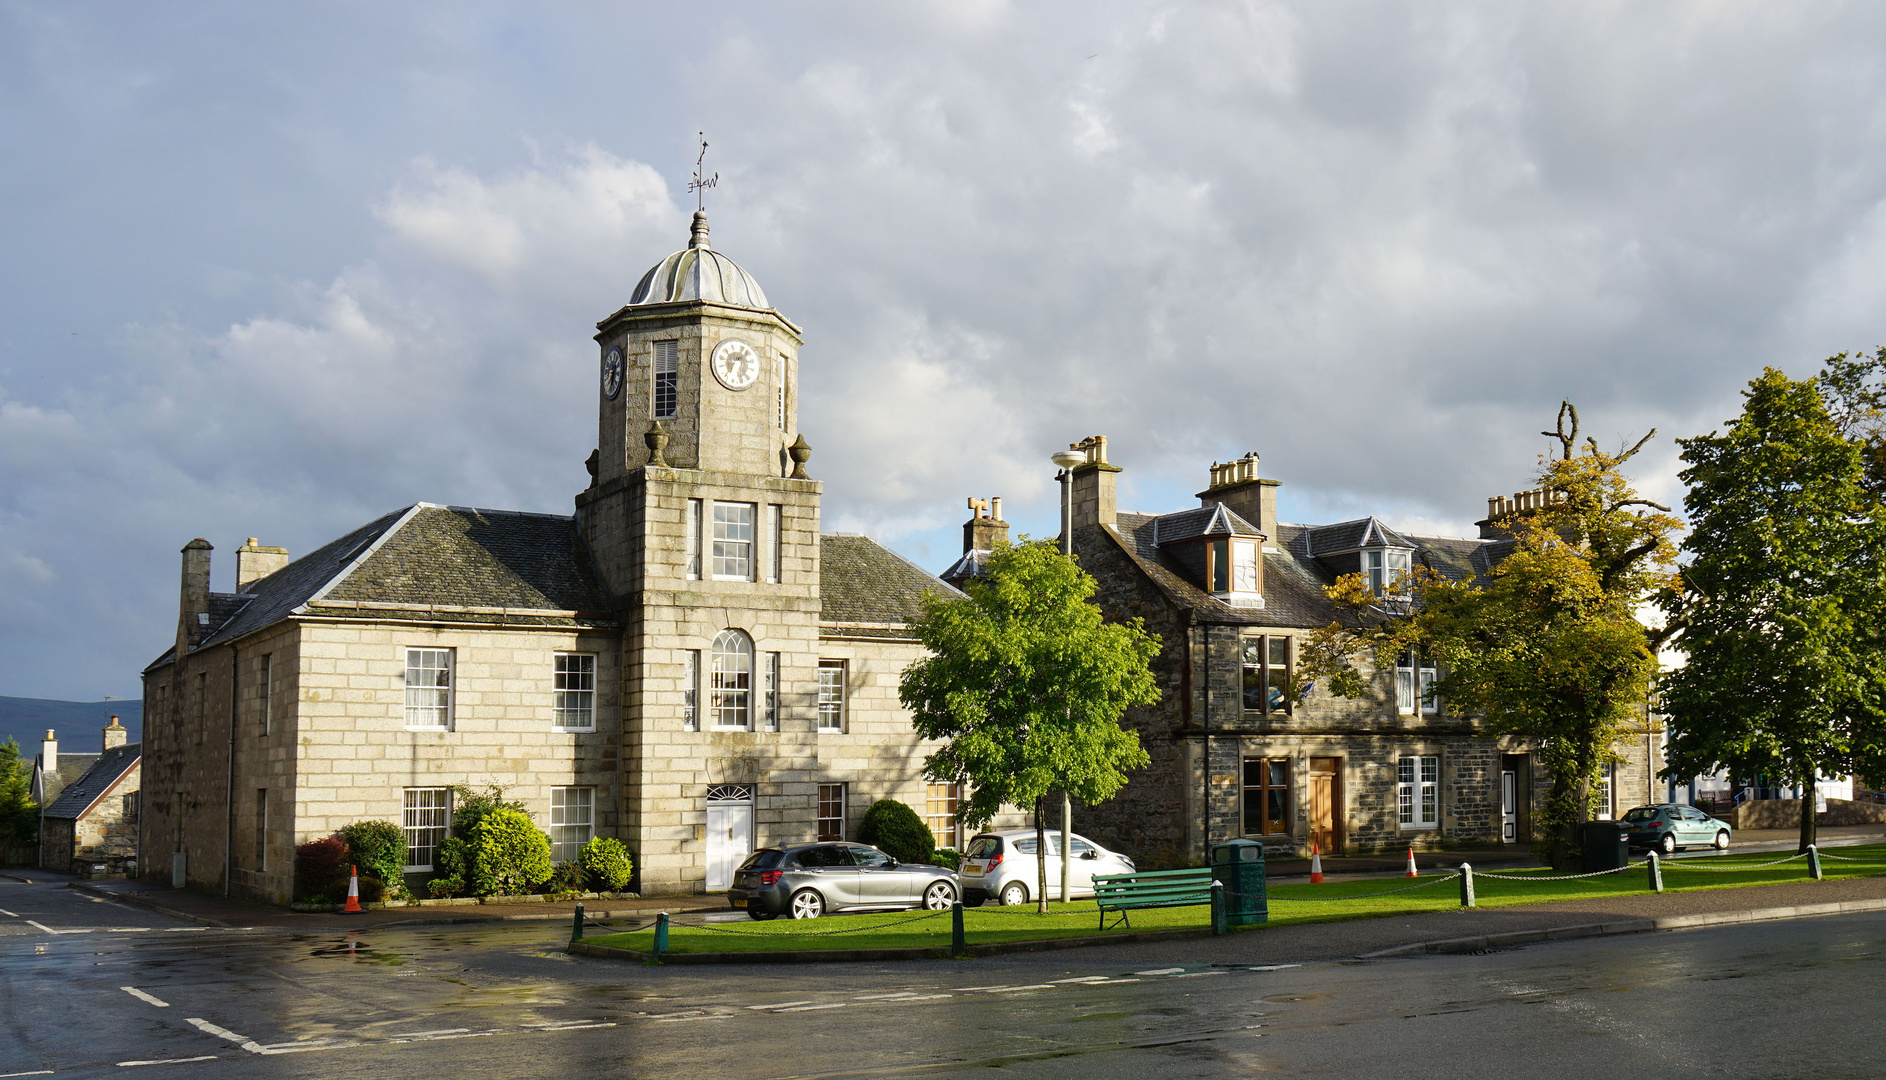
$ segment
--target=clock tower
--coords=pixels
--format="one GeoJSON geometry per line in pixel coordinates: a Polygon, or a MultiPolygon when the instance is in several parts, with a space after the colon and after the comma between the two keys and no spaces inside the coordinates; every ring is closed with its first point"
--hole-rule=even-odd
{"type": "Polygon", "coordinates": [[[707,215],[695,212],[688,246],[662,259],[641,278],[627,304],[599,323],[598,442],[590,487],[576,499],[579,528],[623,627],[621,705],[622,835],[637,852],[639,886],[648,895],[725,888],[732,870],[726,859],[816,815],[820,591],[819,484],[804,475],[808,450],[795,429],[798,327],[770,305],[754,277],[709,245],[707,215]]]}

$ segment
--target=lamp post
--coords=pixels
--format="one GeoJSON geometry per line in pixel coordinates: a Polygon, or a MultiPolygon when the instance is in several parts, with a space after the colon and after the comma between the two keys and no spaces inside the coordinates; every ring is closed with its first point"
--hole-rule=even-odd
{"type": "MultiPolygon", "coordinates": [[[[1086,461],[1086,455],[1070,449],[1055,453],[1051,459],[1061,470],[1058,476],[1062,491],[1061,548],[1064,555],[1071,557],[1073,553],[1071,485],[1072,469],[1086,461]]],[[[1060,850],[1061,870],[1060,899],[1064,904],[1070,900],[1071,818],[1071,799],[1064,787],[1062,794],[1060,850]]]]}

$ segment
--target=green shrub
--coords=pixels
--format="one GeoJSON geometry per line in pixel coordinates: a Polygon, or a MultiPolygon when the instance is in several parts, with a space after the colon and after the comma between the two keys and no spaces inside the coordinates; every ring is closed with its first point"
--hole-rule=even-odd
{"type": "Polygon", "coordinates": [[[304,901],[313,901],[315,897],[337,895],[345,893],[349,863],[346,845],[338,837],[329,837],[299,845],[295,854],[295,891],[304,901]]]}
{"type": "Polygon", "coordinates": [[[475,892],[482,896],[524,893],[549,879],[553,871],[548,837],[537,829],[524,812],[507,807],[497,807],[482,817],[468,840],[475,857],[472,885],[475,892]]]}
{"type": "Polygon", "coordinates": [[[935,850],[933,834],[914,810],[905,804],[894,800],[880,800],[869,808],[863,818],[858,835],[860,841],[876,846],[900,862],[920,864],[929,862],[935,850]]]}
{"type": "Polygon", "coordinates": [[[385,883],[381,879],[363,874],[358,877],[359,886],[358,893],[361,903],[379,902],[385,899],[387,891],[385,883]]]}
{"type": "Polygon", "coordinates": [[[442,877],[464,880],[471,876],[473,860],[472,852],[466,841],[458,836],[451,836],[442,841],[436,851],[434,863],[436,873],[442,877]]]}
{"type": "Polygon", "coordinates": [[[465,786],[453,786],[452,791],[453,802],[452,835],[459,837],[471,837],[480,822],[488,815],[498,809],[512,810],[528,815],[528,811],[522,803],[504,800],[504,789],[496,785],[490,785],[480,794],[465,786]]]}
{"type": "Polygon", "coordinates": [[[934,865],[953,870],[960,869],[962,857],[959,851],[952,848],[936,848],[930,861],[934,865]]]}
{"type": "Polygon", "coordinates": [[[398,883],[402,881],[407,859],[407,847],[404,831],[397,825],[381,819],[353,823],[343,827],[337,834],[347,847],[350,861],[358,868],[363,877],[369,874],[383,882],[398,883]]]}
{"type": "Polygon", "coordinates": [[[574,861],[567,861],[555,865],[548,881],[543,888],[545,892],[554,894],[579,893],[584,891],[587,874],[583,867],[574,861]]]}
{"type": "Polygon", "coordinates": [[[633,872],[633,859],[625,846],[613,838],[595,837],[585,845],[579,853],[578,860],[588,873],[591,880],[608,891],[619,892],[627,886],[633,872]]]}
{"type": "Polygon", "coordinates": [[[441,899],[455,896],[464,890],[463,878],[456,876],[436,877],[428,881],[428,892],[433,899],[441,899]]]}

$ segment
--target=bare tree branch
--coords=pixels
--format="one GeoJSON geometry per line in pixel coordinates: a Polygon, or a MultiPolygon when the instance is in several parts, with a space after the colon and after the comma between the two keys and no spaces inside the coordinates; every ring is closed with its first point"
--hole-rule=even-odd
{"type": "Polygon", "coordinates": [[[1570,460],[1573,456],[1573,450],[1577,443],[1580,426],[1576,408],[1566,399],[1561,405],[1556,424],[1556,430],[1542,431],[1542,435],[1559,439],[1563,448],[1563,459],[1570,460]],[[1570,424],[1570,432],[1566,431],[1566,422],[1569,414],[1570,424]]]}
{"type": "Polygon", "coordinates": [[[1617,459],[1619,464],[1628,460],[1633,456],[1651,439],[1657,434],[1657,429],[1653,428],[1629,450],[1624,453],[1617,459]]]}
{"type": "Polygon", "coordinates": [[[1672,513],[1671,508],[1653,501],[1644,499],[1632,499],[1620,501],[1608,508],[1613,511],[1632,505],[1646,506],[1667,513],[1672,513]]]}

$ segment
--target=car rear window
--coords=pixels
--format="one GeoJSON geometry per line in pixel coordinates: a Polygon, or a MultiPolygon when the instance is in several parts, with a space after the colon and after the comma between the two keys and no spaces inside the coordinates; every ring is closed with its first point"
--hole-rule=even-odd
{"type": "Polygon", "coordinates": [[[775,849],[765,849],[755,852],[741,864],[741,869],[755,869],[760,870],[773,869],[779,867],[785,859],[785,852],[775,849]]]}
{"type": "Polygon", "coordinates": [[[963,857],[970,859],[986,858],[1001,853],[1003,845],[1001,838],[994,836],[975,836],[969,844],[963,857]]]}
{"type": "Polygon", "coordinates": [[[1654,807],[1639,807],[1628,811],[1624,816],[1624,820],[1630,822],[1646,821],[1655,819],[1658,815],[1658,810],[1654,807]]]}

